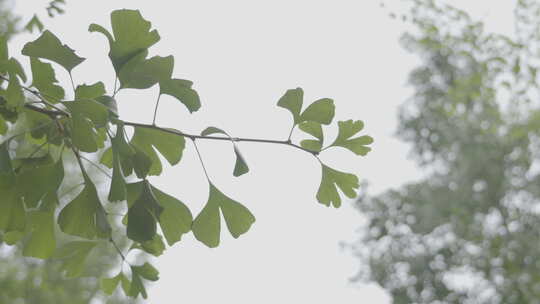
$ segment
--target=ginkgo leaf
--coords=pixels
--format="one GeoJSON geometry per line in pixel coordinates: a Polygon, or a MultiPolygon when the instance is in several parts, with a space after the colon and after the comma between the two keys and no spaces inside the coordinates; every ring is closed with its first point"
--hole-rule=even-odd
{"type": "Polygon", "coordinates": [[[320,152],[322,148],[322,142],[318,140],[314,140],[308,139],[307,140],[303,140],[300,142],[300,146],[306,149],[311,151],[320,152]]]}
{"type": "Polygon", "coordinates": [[[11,75],[19,77],[23,82],[27,82],[27,78],[24,70],[19,61],[14,58],[10,58],[7,62],[7,72],[11,75]]]}
{"type": "Polygon", "coordinates": [[[94,124],[89,119],[82,115],[78,113],[74,113],[71,118],[70,122],[71,130],[71,137],[73,145],[83,152],[96,152],[99,148],[97,140],[97,134],[94,129],[94,124]]]}
{"type": "Polygon", "coordinates": [[[323,133],[322,128],[320,123],[313,121],[307,121],[300,124],[299,125],[299,129],[313,136],[319,140],[321,143],[323,140],[323,133]]]}
{"type": "Polygon", "coordinates": [[[67,243],[57,250],[53,256],[55,258],[62,261],[61,268],[62,271],[65,271],[66,277],[70,278],[77,277],[83,274],[85,267],[85,262],[92,249],[94,249],[98,242],[84,241],[73,241],[67,243]]]}
{"type": "Polygon", "coordinates": [[[144,180],[142,183],[142,190],[139,196],[132,205],[128,208],[128,214],[127,235],[130,239],[141,243],[147,241],[152,240],[156,234],[157,228],[157,222],[164,208],[160,206],[155,197],[148,181],[144,180]]]}
{"type": "Polygon", "coordinates": [[[317,140],[310,139],[302,140],[299,144],[304,148],[313,151],[319,152],[322,148],[324,138],[322,128],[320,123],[313,121],[307,121],[299,124],[299,128],[303,131],[317,138],[317,140]]]}
{"type": "Polygon", "coordinates": [[[197,111],[201,106],[199,95],[196,91],[192,89],[193,82],[188,80],[178,79],[164,79],[159,82],[160,88],[160,94],[166,94],[174,97],[184,104],[191,113],[197,111]]]}
{"type": "Polygon", "coordinates": [[[125,88],[146,89],[151,87],[161,81],[165,81],[171,78],[174,65],[174,60],[173,56],[169,56],[165,57],[155,56],[149,59],[145,59],[138,55],[133,58],[124,65],[119,74],[119,77],[121,88],[125,88]]]}
{"type": "Polygon", "coordinates": [[[302,108],[304,91],[300,88],[293,89],[287,90],[285,94],[278,101],[277,105],[283,108],[287,109],[292,113],[294,125],[298,124],[301,120],[300,117],[300,113],[302,108]]]}
{"type": "Polygon", "coordinates": [[[165,243],[163,242],[163,238],[158,232],[153,238],[152,240],[146,241],[142,243],[134,243],[131,247],[130,249],[139,249],[144,251],[157,257],[161,256],[165,250],[165,243]]]}
{"type": "Polygon", "coordinates": [[[339,131],[338,135],[334,143],[330,146],[338,146],[346,148],[353,152],[357,155],[366,155],[372,149],[366,145],[373,143],[373,138],[366,135],[358,137],[351,139],[352,135],[353,136],[362,130],[364,126],[363,122],[359,120],[357,121],[349,120],[345,121],[338,121],[339,131]]]}
{"type": "Polygon", "coordinates": [[[104,84],[101,82],[95,82],[97,83],[91,85],[81,84],[83,85],[78,85],[75,91],[75,100],[88,99],[94,99],[101,96],[105,95],[106,93],[104,84]]]}
{"type": "Polygon", "coordinates": [[[22,51],[23,55],[51,60],[59,64],[70,72],[75,67],[86,59],[76,56],[75,52],[66,45],[63,45],[57,37],[49,31],[45,30],[38,39],[25,45],[22,51]]]}
{"type": "Polygon", "coordinates": [[[100,280],[100,284],[101,290],[105,293],[109,295],[112,295],[115,290],[120,282],[123,280],[124,276],[122,272],[119,273],[119,274],[114,277],[110,278],[103,278],[100,280]]]}
{"type": "Polygon", "coordinates": [[[155,281],[159,280],[159,273],[157,269],[147,262],[140,266],[131,266],[132,271],[133,271],[140,276],[146,280],[155,281]]]}
{"type": "Polygon", "coordinates": [[[335,106],[333,100],[328,98],[324,98],[316,101],[309,105],[302,113],[300,117],[298,122],[309,121],[317,122],[318,123],[327,125],[331,123],[333,119],[335,111],[335,106]]]}
{"type": "Polygon", "coordinates": [[[131,285],[129,291],[129,295],[136,298],[140,294],[145,300],[147,297],[146,290],[142,282],[141,278],[152,281],[157,281],[159,278],[159,273],[150,263],[146,263],[141,266],[131,266],[132,276],[132,280],[131,285]]]}
{"type": "Polygon", "coordinates": [[[249,168],[244,158],[238,148],[234,144],[234,151],[236,156],[236,160],[234,169],[233,174],[236,178],[237,177],[249,172],[249,168]]]}
{"type": "Polygon", "coordinates": [[[106,222],[105,214],[94,185],[88,178],[85,178],[85,185],[82,191],[69,203],[62,209],[58,216],[58,223],[62,231],[67,234],[78,236],[88,239],[92,239],[96,237],[107,237],[110,232],[110,227],[106,222]]]}
{"type": "Polygon", "coordinates": [[[221,227],[220,223],[219,204],[212,196],[212,192],[211,190],[209,200],[194,220],[191,228],[195,237],[201,242],[207,246],[211,248],[218,246],[220,241],[220,235],[221,227]]]}
{"type": "Polygon", "coordinates": [[[30,58],[31,63],[32,75],[32,86],[38,89],[42,96],[49,102],[56,103],[63,99],[65,94],[64,89],[60,86],[58,84],[53,67],[50,63],[46,63],[41,61],[35,57],[30,58]]]}
{"type": "Polygon", "coordinates": [[[107,124],[109,118],[108,114],[108,110],[106,106],[94,100],[88,99],[80,100],[64,102],[63,105],[65,105],[72,114],[80,115],[91,120],[96,126],[101,127],[107,124]]]}
{"type": "MultiPolygon", "coordinates": [[[[181,240],[181,236],[191,230],[192,220],[192,214],[185,204],[179,200],[163,192],[150,184],[151,189],[156,201],[163,209],[158,219],[162,231],[169,245],[170,246],[181,240]]],[[[127,196],[128,206],[132,206],[136,200],[140,197],[142,190],[143,182],[136,183],[127,184],[127,196]]]]}
{"type": "Polygon", "coordinates": [[[228,136],[226,137],[230,137],[228,133],[221,129],[216,127],[210,126],[203,130],[201,133],[202,136],[207,136],[213,134],[222,134],[228,136]]]}
{"type": "Polygon", "coordinates": [[[154,148],[160,152],[171,165],[177,164],[181,159],[185,145],[185,137],[155,129],[140,127],[135,127],[134,135],[131,140],[131,145],[139,149],[151,159],[151,166],[149,172],[150,175],[159,175],[162,171],[162,166],[158,156],[155,151],[154,148]]]}
{"type": "Polygon", "coordinates": [[[358,189],[359,183],[357,176],[339,171],[326,166],[322,164],[322,180],[317,194],[317,198],[320,203],[327,206],[332,205],[337,208],[341,205],[341,199],[337,190],[336,185],[347,197],[352,198],[356,197],[356,193],[355,189],[358,189]]]}
{"type": "MultiPolygon", "coordinates": [[[[109,194],[107,199],[111,202],[120,201],[126,200],[126,185],[124,177],[122,172],[121,159],[121,151],[124,139],[123,129],[123,125],[118,125],[115,137],[112,140],[112,145],[111,150],[113,154],[113,172],[109,194]]],[[[130,157],[131,155],[127,156],[130,157]]]]}
{"type": "Polygon", "coordinates": [[[25,230],[26,220],[26,214],[23,202],[19,195],[17,194],[15,189],[0,189],[1,198],[0,209],[0,229],[6,232],[15,231],[23,232],[25,230]]]}
{"type": "Polygon", "coordinates": [[[30,33],[33,33],[36,28],[38,32],[42,32],[44,30],[44,26],[36,14],[34,14],[32,18],[30,20],[25,26],[24,29],[30,33]]]}
{"type": "Polygon", "coordinates": [[[46,259],[52,256],[56,247],[56,241],[54,229],[55,220],[54,211],[33,211],[28,214],[28,219],[30,236],[23,249],[23,256],[33,257],[37,258],[46,259]]]}
{"type": "Polygon", "coordinates": [[[4,97],[6,101],[6,107],[9,109],[13,109],[17,110],[24,103],[25,99],[19,79],[10,72],[10,80],[7,89],[4,91],[0,91],[0,96],[4,97]]]}
{"type": "Polygon", "coordinates": [[[193,233],[197,239],[209,247],[218,247],[220,240],[220,220],[219,209],[222,212],[228,229],[233,237],[237,238],[241,235],[248,231],[251,226],[255,221],[255,218],[248,209],[241,204],[231,199],[218,190],[214,185],[210,184],[210,192],[208,201],[194,221],[192,228],[193,233]]]}
{"type": "Polygon", "coordinates": [[[19,173],[17,177],[17,187],[18,193],[22,196],[27,207],[32,208],[37,207],[40,200],[47,194],[52,192],[55,193],[62,183],[64,176],[63,160],[61,159],[55,163],[46,164],[41,166],[37,166],[30,168],[26,168],[19,173]]]}
{"type": "Polygon", "coordinates": [[[110,46],[109,56],[118,75],[125,63],[138,54],[153,45],[160,40],[160,36],[156,30],[150,31],[151,27],[151,23],[147,21],[143,18],[138,10],[131,10],[123,9],[121,10],[116,10],[111,13],[111,23],[114,36],[102,26],[95,24],[91,24],[89,28],[89,32],[99,32],[105,35],[109,42],[110,46]]]}

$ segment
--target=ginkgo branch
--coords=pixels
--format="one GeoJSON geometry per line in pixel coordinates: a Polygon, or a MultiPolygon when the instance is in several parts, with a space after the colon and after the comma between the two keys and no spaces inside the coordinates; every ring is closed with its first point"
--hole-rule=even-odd
{"type": "Polygon", "coordinates": [[[138,123],[135,122],[123,121],[123,124],[138,127],[149,128],[159,130],[163,132],[185,137],[192,139],[199,139],[218,140],[238,142],[250,142],[265,143],[287,145],[301,150],[309,153],[315,156],[319,154],[319,152],[306,149],[298,145],[294,144],[287,140],[280,140],[260,139],[254,138],[230,137],[225,137],[202,135],[198,135],[185,133],[177,130],[164,128],[154,125],[138,123]]]}

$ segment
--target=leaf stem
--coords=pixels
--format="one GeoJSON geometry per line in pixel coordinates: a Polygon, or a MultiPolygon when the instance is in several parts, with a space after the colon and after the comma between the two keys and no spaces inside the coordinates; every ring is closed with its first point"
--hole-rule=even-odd
{"type": "Polygon", "coordinates": [[[125,255],[124,255],[116,243],[111,236],[109,239],[109,242],[111,242],[118,253],[119,254],[123,261],[127,263],[125,255]]]}
{"type": "Polygon", "coordinates": [[[204,164],[204,162],[202,158],[202,156],[200,152],[196,143],[196,139],[192,138],[191,138],[198,156],[199,159],[204,172],[207,179],[210,184],[211,182],[209,175],[204,164]]]}
{"type": "Polygon", "coordinates": [[[75,94],[76,90],[75,87],[73,77],[71,72],[69,72],[69,75],[72,87],[74,94],[74,100],[75,98],[75,94]]]}
{"type": "Polygon", "coordinates": [[[288,141],[290,142],[293,132],[296,126],[296,124],[293,124],[293,125],[290,131],[287,141],[288,141]]]}
{"type": "Polygon", "coordinates": [[[159,105],[160,99],[161,94],[158,94],[158,95],[155,107],[154,112],[153,118],[152,125],[155,125],[156,118],[159,105]]]}

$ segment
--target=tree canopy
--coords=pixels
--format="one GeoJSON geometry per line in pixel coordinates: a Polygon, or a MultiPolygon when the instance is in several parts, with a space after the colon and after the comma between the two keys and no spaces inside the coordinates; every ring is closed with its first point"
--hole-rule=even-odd
{"type": "MultiPolygon", "coordinates": [[[[115,83],[109,91],[102,81],[90,84],[74,83],[71,72],[86,61],[55,34],[45,28],[37,16],[27,24],[27,30],[40,32],[38,38],[25,44],[21,52],[29,61],[21,63],[8,53],[8,40],[6,36],[0,38],[0,135],[0,229],[4,242],[21,246],[23,256],[60,261],[62,272],[68,277],[86,276],[85,261],[98,247],[105,246],[116,251],[118,260],[125,265],[111,277],[101,277],[102,291],[111,295],[119,286],[130,297],[147,297],[145,282],[159,280],[159,272],[148,262],[132,264],[125,257],[135,249],[154,256],[160,256],[166,247],[178,243],[186,233],[192,232],[195,238],[210,248],[219,246],[222,222],[233,237],[237,238],[248,231],[255,221],[255,217],[244,204],[237,201],[210,179],[197,145],[200,140],[231,141],[236,159],[231,175],[239,177],[249,172],[248,163],[237,146],[236,142],[269,143],[294,147],[317,159],[321,166],[321,182],[315,197],[322,205],[340,207],[343,195],[354,199],[359,182],[355,175],[333,169],[319,159],[318,155],[329,148],[342,147],[362,156],[368,154],[373,138],[360,133],[364,126],[361,120],[338,121],[338,137],[329,144],[322,128],[332,123],[335,111],[334,100],[321,98],[305,105],[302,88],[289,89],[277,102],[277,106],[291,112],[292,124],[288,138],[283,140],[234,137],[224,130],[210,126],[197,135],[158,125],[159,100],[162,95],[169,95],[177,99],[191,114],[200,109],[203,103],[191,80],[174,78],[174,56],[148,56],[150,48],[162,38],[138,10],[121,9],[111,12],[110,26],[89,24],[89,34],[104,36],[104,46],[115,72],[115,83]],[[162,174],[164,168],[163,159],[172,167],[182,160],[185,146],[190,143],[194,145],[208,182],[209,198],[201,212],[194,216],[188,205],[153,185],[150,177],[162,174]],[[123,120],[117,108],[117,92],[126,89],[146,90],[157,85],[159,89],[151,124],[123,120]],[[107,198],[99,197],[99,186],[89,172],[89,168],[96,168],[108,177],[107,198]],[[64,204],[59,198],[59,189],[76,180],[75,196],[64,204]],[[67,73],[71,79],[71,87],[64,87],[56,78],[56,73],[67,73]],[[310,136],[297,143],[290,139],[296,129],[310,136]],[[67,163],[77,163],[77,171],[66,170],[67,163]],[[127,250],[119,244],[127,238],[127,250]]],[[[62,12],[59,0],[51,2],[49,13],[62,12]]]]}
{"type": "Polygon", "coordinates": [[[394,303],[539,303],[540,293],[539,265],[536,260],[539,254],[538,181],[540,177],[537,169],[539,112],[537,78],[540,4],[536,1],[517,1],[515,12],[516,35],[511,37],[487,32],[481,22],[476,21],[463,11],[436,1],[411,1],[411,10],[404,15],[415,27],[402,37],[403,46],[419,56],[422,63],[410,74],[409,83],[416,91],[401,108],[397,135],[412,145],[411,155],[426,173],[426,178],[376,196],[365,196],[356,205],[369,218],[368,231],[354,247],[363,264],[357,279],[374,280],[390,293],[394,303]]]}

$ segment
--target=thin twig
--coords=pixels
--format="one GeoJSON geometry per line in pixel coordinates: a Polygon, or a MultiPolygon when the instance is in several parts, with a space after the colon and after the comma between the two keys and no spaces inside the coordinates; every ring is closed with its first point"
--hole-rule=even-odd
{"type": "Polygon", "coordinates": [[[97,169],[102,173],[111,179],[112,179],[112,176],[100,166],[91,160],[82,155],[79,154],[79,155],[81,158],[89,163],[97,169]]]}
{"type": "Polygon", "coordinates": [[[121,257],[123,261],[127,263],[126,258],[120,249],[112,238],[111,236],[109,239],[109,240],[113,245],[116,250],[121,257]]]}
{"type": "Polygon", "coordinates": [[[302,147],[292,143],[290,141],[280,140],[259,139],[253,138],[243,138],[235,137],[231,138],[227,137],[209,136],[197,135],[185,133],[177,130],[159,127],[154,125],[123,121],[124,125],[154,129],[164,132],[190,138],[191,139],[200,139],[217,140],[239,142],[250,142],[265,143],[278,144],[290,146],[301,150],[309,153],[315,156],[319,154],[319,152],[306,149],[302,147]]]}
{"type": "MultiPolygon", "coordinates": [[[[62,113],[61,115],[70,117],[70,114],[62,109],[57,107],[53,104],[50,103],[43,98],[45,97],[54,98],[54,97],[43,94],[28,87],[24,86],[21,85],[21,88],[35,96],[40,99],[40,102],[50,107],[55,109],[59,112],[62,113]]],[[[10,79],[2,75],[0,75],[0,79],[2,79],[6,81],[11,81],[10,79]]]]}

